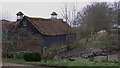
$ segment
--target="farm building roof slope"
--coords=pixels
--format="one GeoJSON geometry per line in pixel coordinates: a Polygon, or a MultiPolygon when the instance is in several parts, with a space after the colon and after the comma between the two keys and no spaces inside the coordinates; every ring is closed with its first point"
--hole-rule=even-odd
{"type": "Polygon", "coordinates": [[[69,28],[70,30],[70,26],[65,22],[61,19],[52,20],[50,19],[37,18],[33,18],[31,17],[25,16],[39,31],[44,35],[57,35],[68,34],[69,29],[68,31],[69,28]]]}

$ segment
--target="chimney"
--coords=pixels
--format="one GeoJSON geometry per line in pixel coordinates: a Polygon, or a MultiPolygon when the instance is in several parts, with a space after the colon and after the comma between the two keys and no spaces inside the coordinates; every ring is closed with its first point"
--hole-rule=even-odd
{"type": "Polygon", "coordinates": [[[22,19],[24,16],[24,14],[20,11],[16,14],[17,16],[17,21],[23,20],[22,19]]]}
{"type": "Polygon", "coordinates": [[[51,17],[52,21],[53,20],[57,19],[57,13],[56,12],[52,12],[51,17]]]}

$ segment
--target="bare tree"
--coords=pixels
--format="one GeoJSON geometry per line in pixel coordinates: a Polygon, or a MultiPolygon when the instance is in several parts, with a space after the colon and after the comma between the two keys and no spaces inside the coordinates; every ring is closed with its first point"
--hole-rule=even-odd
{"type": "Polygon", "coordinates": [[[61,10],[61,15],[63,19],[65,19],[66,22],[69,23],[70,26],[75,26],[76,25],[77,13],[78,12],[77,9],[77,3],[65,3],[63,8],[61,10]]]}
{"type": "Polygon", "coordinates": [[[81,25],[82,27],[86,27],[87,31],[88,29],[89,34],[92,34],[104,29],[109,30],[109,27],[110,29],[112,22],[113,24],[113,15],[112,17],[113,13],[111,8],[109,8],[109,4],[108,4],[104,2],[102,3],[94,3],[85,7],[83,10],[83,20],[81,21],[83,21],[81,25]]]}
{"type": "Polygon", "coordinates": [[[67,23],[68,19],[68,8],[66,4],[65,4],[63,9],[62,10],[61,16],[66,20],[67,23]]]}
{"type": "MultiPolygon", "coordinates": [[[[77,5],[76,4],[78,3],[65,3],[63,8],[61,8],[61,15],[64,20],[71,26],[73,27],[76,26],[77,10],[77,5]]],[[[74,45],[71,44],[75,43],[73,41],[73,38],[75,41],[75,38],[71,37],[74,35],[71,35],[71,32],[73,32],[73,30],[69,28],[68,27],[66,39],[67,39],[67,45],[65,53],[66,56],[66,51],[70,49],[68,48],[70,48],[74,45]]]]}
{"type": "Polygon", "coordinates": [[[12,16],[9,12],[5,10],[1,10],[0,13],[0,19],[11,20],[12,16]]]}

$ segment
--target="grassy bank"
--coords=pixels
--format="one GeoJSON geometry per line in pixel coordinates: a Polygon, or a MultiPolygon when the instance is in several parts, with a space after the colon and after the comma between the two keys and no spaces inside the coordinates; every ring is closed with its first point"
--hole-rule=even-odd
{"type": "Polygon", "coordinates": [[[22,59],[8,59],[9,64],[10,63],[23,64],[31,65],[40,66],[118,66],[118,63],[106,62],[97,62],[91,61],[93,62],[89,61],[61,61],[51,60],[47,61],[35,62],[29,62],[25,61],[22,59]]]}

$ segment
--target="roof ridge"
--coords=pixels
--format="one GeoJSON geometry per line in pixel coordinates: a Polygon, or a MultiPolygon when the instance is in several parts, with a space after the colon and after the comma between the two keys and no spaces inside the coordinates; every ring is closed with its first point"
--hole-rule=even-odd
{"type": "Polygon", "coordinates": [[[26,17],[36,19],[52,19],[50,18],[44,18],[38,17],[34,17],[24,16],[26,17]]]}
{"type": "MultiPolygon", "coordinates": [[[[43,21],[51,21],[51,18],[44,18],[38,17],[34,17],[24,16],[30,19],[37,19],[43,21]]],[[[61,20],[63,21],[63,19],[59,18],[60,19],[56,19],[56,21],[61,20]]]]}

